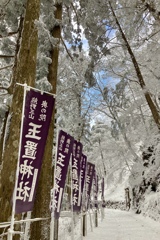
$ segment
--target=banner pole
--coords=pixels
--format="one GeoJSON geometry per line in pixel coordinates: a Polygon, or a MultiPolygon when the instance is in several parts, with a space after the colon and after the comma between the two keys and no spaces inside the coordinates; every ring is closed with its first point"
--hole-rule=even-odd
{"type": "Polygon", "coordinates": [[[54,232],[55,234],[54,229],[54,222],[55,224],[54,217],[54,209],[55,193],[55,178],[56,168],[57,158],[57,154],[58,150],[57,152],[58,142],[59,132],[59,128],[57,128],[56,142],[55,157],[54,172],[54,176],[53,191],[53,196],[52,205],[53,203],[52,207],[51,216],[50,231],[50,240],[53,240],[54,238],[54,232]]]}
{"type": "Polygon", "coordinates": [[[85,201],[87,197],[86,194],[86,178],[87,172],[86,170],[87,166],[87,162],[86,160],[85,169],[84,182],[82,194],[82,212],[81,210],[82,214],[82,240],[84,235],[85,237],[86,235],[86,213],[87,215],[86,210],[87,208],[86,203],[85,201]]]}
{"type": "Polygon", "coordinates": [[[90,222],[91,232],[93,232],[93,231],[92,218],[91,217],[90,206],[89,209],[89,214],[90,222]]]}
{"type": "Polygon", "coordinates": [[[81,219],[80,218],[81,222],[81,231],[80,229],[81,236],[81,240],[83,240],[83,213],[81,209],[80,217],[81,219]]]}
{"type": "MultiPolygon", "coordinates": [[[[48,95],[52,95],[55,99],[56,96],[57,95],[49,92],[43,91],[39,89],[29,86],[30,89],[40,92],[47,93],[48,95]]],[[[16,83],[16,85],[23,86],[23,87],[28,84],[24,84],[16,83]]]]}
{"type": "Polygon", "coordinates": [[[82,192],[81,185],[81,170],[80,168],[80,172],[79,185],[79,191],[78,202],[78,206],[80,206],[80,223],[81,225],[80,230],[81,228],[80,232],[81,236],[80,237],[81,240],[83,239],[82,228],[83,230],[82,223],[82,207],[81,209],[82,201],[81,203],[82,199],[82,195],[81,190],[82,192]]]}
{"type": "Polygon", "coordinates": [[[98,227],[98,212],[96,207],[94,212],[95,216],[95,227],[98,227]]]}
{"type": "Polygon", "coordinates": [[[54,218],[53,214],[54,214],[52,211],[51,215],[51,219],[50,228],[50,240],[53,240],[54,234],[54,218]]]}
{"type": "Polygon", "coordinates": [[[71,176],[71,240],[74,240],[74,226],[73,211],[73,188],[72,183],[73,185],[72,178],[72,155],[71,153],[71,157],[70,160],[71,158],[70,164],[71,172],[70,170],[71,176]]]}
{"type": "Polygon", "coordinates": [[[21,150],[22,136],[23,127],[24,117],[24,113],[26,98],[27,84],[22,85],[24,86],[24,88],[23,102],[22,111],[21,124],[20,135],[19,146],[18,157],[16,173],[15,185],[13,195],[13,203],[12,208],[11,223],[10,228],[8,230],[8,240],[12,240],[14,232],[14,220],[16,204],[16,195],[18,182],[19,172],[20,155],[21,150]]]}

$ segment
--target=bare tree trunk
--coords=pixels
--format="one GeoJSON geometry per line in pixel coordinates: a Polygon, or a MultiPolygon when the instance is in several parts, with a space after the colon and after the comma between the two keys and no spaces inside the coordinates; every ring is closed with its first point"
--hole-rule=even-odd
{"type": "Polygon", "coordinates": [[[142,74],[137,61],[133,52],[125,35],[117,18],[115,13],[113,9],[110,0],[109,2],[109,6],[110,4],[111,11],[114,17],[119,30],[127,48],[128,52],[130,56],[136,72],[139,83],[141,87],[144,91],[144,95],[145,97],[152,114],[154,120],[159,130],[160,128],[160,117],[157,109],[153,101],[147,88],[146,87],[142,74]]]}
{"type": "MultiPolygon", "coordinates": [[[[0,215],[0,222],[4,222],[9,220],[11,215],[11,200],[13,192],[15,179],[15,175],[17,163],[18,156],[19,140],[21,120],[21,116],[23,97],[23,88],[16,85],[14,88],[12,104],[10,110],[9,114],[11,118],[9,133],[4,152],[1,176],[0,183],[0,205],[3,210],[0,215]]],[[[20,48],[19,49],[18,56],[16,56],[16,66],[13,73],[13,82],[25,83],[29,85],[33,86],[35,81],[36,67],[36,60],[38,39],[37,30],[34,25],[34,21],[39,18],[40,0],[28,0],[26,5],[26,9],[24,21],[20,48]]]]}
{"type": "MultiPolygon", "coordinates": [[[[51,189],[53,186],[53,177],[54,171],[52,167],[52,156],[54,132],[55,114],[55,110],[52,115],[52,118],[47,139],[45,150],[39,182],[35,201],[34,209],[32,215],[33,219],[35,217],[44,217],[49,218],[51,214],[49,209],[50,201],[50,193],[51,189]]],[[[49,65],[49,69],[48,80],[52,86],[52,93],[56,95],[57,80],[58,64],[59,48],[61,33],[61,29],[60,25],[57,25],[53,28],[51,33],[53,37],[57,39],[57,45],[51,50],[50,54],[52,61],[53,62],[49,65]]],[[[50,235],[50,219],[49,219],[44,222],[36,222],[31,225],[31,235],[30,239],[33,240],[48,240],[50,235]]],[[[55,17],[56,19],[61,21],[62,19],[62,4],[56,4],[55,17]]]]}

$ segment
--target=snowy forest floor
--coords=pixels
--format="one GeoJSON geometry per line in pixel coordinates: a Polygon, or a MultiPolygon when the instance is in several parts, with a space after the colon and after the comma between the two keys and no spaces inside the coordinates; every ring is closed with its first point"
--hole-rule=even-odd
{"type": "Polygon", "coordinates": [[[132,212],[130,212],[112,209],[105,209],[105,216],[103,220],[98,222],[98,227],[94,227],[92,232],[91,229],[88,230],[86,237],[83,237],[83,240],[156,240],[160,239],[160,222],[157,222],[153,220],[148,217],[145,217],[141,215],[138,215],[132,212]]]}

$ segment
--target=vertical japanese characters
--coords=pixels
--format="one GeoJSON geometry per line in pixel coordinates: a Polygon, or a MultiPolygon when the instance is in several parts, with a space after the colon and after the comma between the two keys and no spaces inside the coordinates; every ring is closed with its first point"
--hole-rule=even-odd
{"type": "Polygon", "coordinates": [[[83,190],[85,190],[84,188],[86,177],[86,172],[87,160],[87,156],[82,153],[81,160],[81,165],[80,174],[81,190],[81,207],[83,207],[83,211],[85,209],[86,193],[87,192],[83,190]]]}
{"type": "MultiPolygon", "coordinates": [[[[53,96],[45,92],[42,92],[28,88],[25,99],[24,109],[24,113],[22,113],[23,123],[21,132],[22,134],[21,139],[18,172],[18,179],[14,193],[15,213],[20,213],[30,211],[32,211],[34,203],[43,156],[45,146],[54,105],[55,100],[53,96]]],[[[98,177],[95,170],[95,165],[87,161],[87,156],[82,153],[83,146],[81,142],[76,141],[72,136],[62,130],[60,130],[58,134],[57,151],[55,164],[54,185],[51,202],[51,210],[57,220],[60,215],[61,206],[69,163],[71,158],[71,161],[71,201],[72,208],[74,212],[80,212],[82,204],[82,196],[84,187],[85,185],[85,197],[83,203],[84,210],[88,206],[92,184],[92,180],[94,184],[94,200],[97,201],[98,187],[98,177]]],[[[104,197],[104,178],[102,184],[102,200],[104,197]]]]}
{"type": "Polygon", "coordinates": [[[96,170],[94,170],[93,179],[93,191],[94,201],[94,205],[97,209],[98,207],[98,175],[96,174],[96,170]]]}
{"type": "Polygon", "coordinates": [[[53,194],[52,205],[54,212],[54,216],[57,220],[59,218],[60,214],[61,205],[63,196],[64,189],[66,178],[67,173],[69,164],[70,157],[72,152],[73,144],[73,140],[75,139],[65,132],[61,130],[59,133],[58,139],[57,150],[57,155],[55,169],[55,178],[53,194]]]}
{"type": "Polygon", "coordinates": [[[93,178],[95,167],[95,165],[89,162],[87,162],[87,168],[86,183],[86,188],[87,200],[87,204],[86,205],[88,209],[89,203],[91,190],[93,178]]]}
{"type": "Polygon", "coordinates": [[[22,136],[21,149],[19,163],[19,171],[17,188],[16,195],[16,203],[15,212],[18,213],[26,212],[32,210],[34,203],[35,195],[39,176],[41,167],[44,150],[49,128],[50,123],[53,109],[54,105],[54,100],[53,96],[46,93],[41,93],[41,92],[30,89],[26,95],[24,114],[23,118],[24,118],[22,129],[22,136]]]}
{"type": "Polygon", "coordinates": [[[80,175],[81,161],[82,149],[83,147],[81,143],[74,140],[73,146],[72,161],[72,199],[73,211],[75,212],[79,212],[81,207],[81,181],[80,175]]]}

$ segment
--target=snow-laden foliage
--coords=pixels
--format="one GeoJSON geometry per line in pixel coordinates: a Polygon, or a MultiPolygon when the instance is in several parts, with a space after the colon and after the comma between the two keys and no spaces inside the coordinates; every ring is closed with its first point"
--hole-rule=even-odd
{"type": "Polygon", "coordinates": [[[19,1],[19,0],[8,1],[4,1],[2,0],[0,4],[1,16],[0,14],[1,19],[0,34],[0,35],[5,36],[6,36],[11,32],[17,32],[18,27],[19,17],[24,14],[25,9],[24,5],[25,7],[26,0],[19,1]]]}
{"type": "MultiPolygon", "coordinates": [[[[160,152],[159,135],[150,107],[145,97],[148,92],[159,114],[159,102],[160,76],[159,72],[160,26],[159,18],[160,4],[158,0],[146,1],[138,0],[128,1],[120,0],[109,1],[103,0],[99,1],[87,0],[54,1],[50,0],[46,1],[42,0],[41,5],[40,19],[34,23],[38,31],[39,41],[37,59],[37,73],[35,86],[48,92],[53,88],[48,81],[48,67],[51,62],[51,51],[57,44],[58,39],[53,37],[52,31],[56,25],[61,26],[61,40],[58,71],[58,81],[56,101],[56,126],[65,130],[83,143],[85,153],[90,161],[95,163],[98,173],[101,177],[105,176],[108,193],[118,197],[116,189],[121,188],[121,198],[123,198],[123,189],[129,185],[132,195],[133,206],[138,210],[151,215],[151,210],[158,205],[160,164],[159,159],[160,152]],[[57,21],[55,17],[55,3],[63,3],[63,13],[62,21],[57,21]],[[134,55],[146,86],[142,88],[133,60],[134,55]],[[125,36],[133,55],[129,52],[124,36],[125,36]],[[87,52],[83,44],[87,42],[88,47],[87,52]],[[150,155],[146,160],[144,155],[150,155]]],[[[9,1],[2,0],[0,4],[0,17],[1,21],[0,32],[1,44],[0,42],[1,54],[6,56],[0,59],[0,117],[3,121],[7,109],[4,103],[8,101],[8,88],[10,87],[14,63],[14,57],[21,41],[18,41],[20,21],[24,15],[26,1],[15,0],[9,1]]]]}
{"type": "Polygon", "coordinates": [[[59,76],[57,94],[57,121],[60,128],[64,128],[66,131],[71,133],[75,138],[80,140],[83,142],[87,136],[87,120],[89,120],[90,103],[90,99],[87,93],[88,89],[85,78],[85,73],[87,65],[87,60],[86,56],[82,52],[76,60],[76,64],[68,57],[63,53],[60,57],[60,63],[61,67],[59,71],[59,76]]]}

